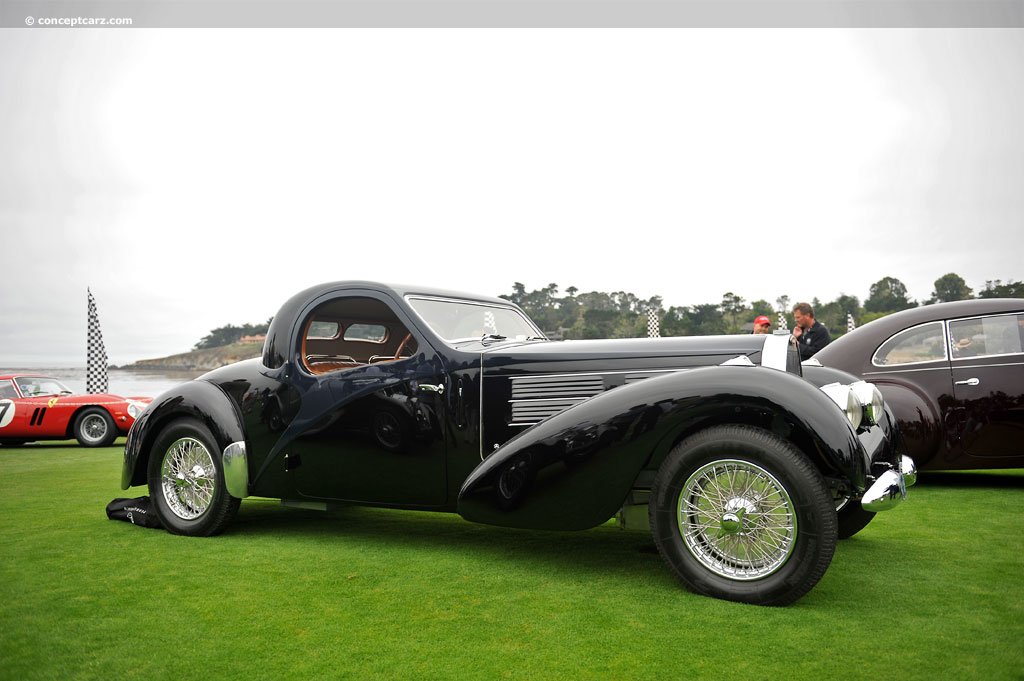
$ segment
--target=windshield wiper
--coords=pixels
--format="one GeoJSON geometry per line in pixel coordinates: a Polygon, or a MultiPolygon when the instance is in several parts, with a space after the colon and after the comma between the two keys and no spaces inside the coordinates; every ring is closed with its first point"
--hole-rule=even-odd
{"type": "Polygon", "coordinates": [[[480,338],[481,342],[485,342],[489,340],[506,340],[507,336],[496,334],[485,334],[480,338]]]}

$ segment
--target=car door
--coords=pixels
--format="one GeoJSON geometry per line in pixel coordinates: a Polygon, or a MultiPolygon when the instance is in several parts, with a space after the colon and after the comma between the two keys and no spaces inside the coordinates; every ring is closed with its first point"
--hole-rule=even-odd
{"type": "Polygon", "coordinates": [[[301,433],[288,445],[286,463],[299,493],[306,498],[406,506],[442,506],[446,499],[446,445],[442,425],[445,421],[447,376],[443,360],[398,309],[379,294],[361,292],[321,302],[307,318],[302,356],[307,361],[297,369],[305,383],[300,414],[301,433]]]}
{"type": "Polygon", "coordinates": [[[951,320],[947,321],[950,346],[954,404],[959,413],[959,440],[964,453],[978,457],[1000,457],[1024,454],[1024,350],[1024,312],[951,320]]]}

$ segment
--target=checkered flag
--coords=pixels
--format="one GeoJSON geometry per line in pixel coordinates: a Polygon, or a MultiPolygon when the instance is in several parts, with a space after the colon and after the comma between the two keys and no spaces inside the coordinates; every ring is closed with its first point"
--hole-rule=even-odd
{"type": "Polygon", "coordinates": [[[106,393],[108,390],[108,377],[107,372],[108,360],[103,341],[94,298],[87,287],[88,301],[87,363],[87,394],[106,393]]]}
{"type": "Polygon", "coordinates": [[[493,312],[488,310],[484,315],[484,330],[485,334],[489,334],[498,335],[495,318],[493,312]]]}
{"type": "Polygon", "coordinates": [[[652,308],[648,310],[648,338],[656,338],[660,337],[660,333],[659,322],[656,310],[652,308]]]}
{"type": "Polygon", "coordinates": [[[788,331],[788,325],[785,314],[781,309],[778,313],[778,321],[779,319],[778,329],[782,331],[788,331]]]}
{"type": "Polygon", "coordinates": [[[848,313],[847,318],[847,333],[852,331],[857,327],[853,318],[852,314],[848,313]]]}

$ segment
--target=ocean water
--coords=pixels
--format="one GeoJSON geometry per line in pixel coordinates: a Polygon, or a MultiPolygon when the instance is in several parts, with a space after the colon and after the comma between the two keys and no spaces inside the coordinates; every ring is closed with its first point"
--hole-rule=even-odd
{"type": "MultiPolygon", "coordinates": [[[[109,370],[108,375],[108,393],[124,397],[155,397],[175,386],[193,379],[206,372],[200,371],[176,371],[145,373],[137,371],[109,370]]],[[[33,373],[46,375],[55,378],[63,383],[76,394],[86,392],[86,369],[73,367],[32,367],[23,365],[16,368],[4,367],[0,366],[0,374],[21,373],[33,373]]]]}

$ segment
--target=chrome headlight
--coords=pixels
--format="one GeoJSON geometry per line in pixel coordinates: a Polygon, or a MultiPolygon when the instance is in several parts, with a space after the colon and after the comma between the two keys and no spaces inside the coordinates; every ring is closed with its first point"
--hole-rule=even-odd
{"type": "Polygon", "coordinates": [[[882,395],[876,386],[863,380],[850,385],[850,387],[862,405],[864,414],[863,419],[867,424],[872,426],[877,424],[882,418],[884,411],[884,401],[882,395]]]}
{"type": "Polygon", "coordinates": [[[819,388],[844,411],[853,429],[857,430],[861,423],[864,410],[860,401],[850,386],[843,385],[838,383],[832,383],[819,388]]]}
{"type": "Polygon", "coordinates": [[[128,405],[127,410],[128,414],[134,419],[138,419],[138,418],[148,405],[142,402],[132,401],[128,401],[128,405]]]}

